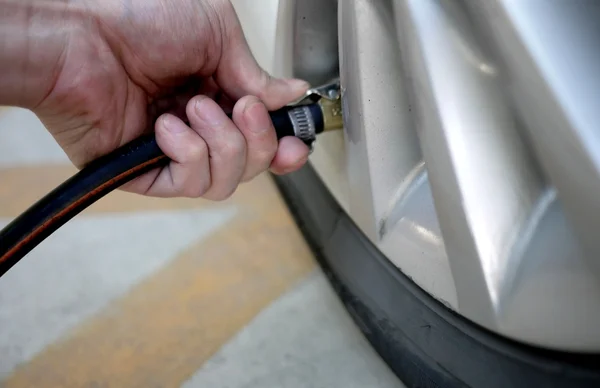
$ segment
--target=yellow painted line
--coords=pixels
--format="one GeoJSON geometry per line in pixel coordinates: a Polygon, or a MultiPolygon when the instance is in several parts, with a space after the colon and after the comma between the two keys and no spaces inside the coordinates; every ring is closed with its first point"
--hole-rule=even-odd
{"type": "Polygon", "coordinates": [[[5,388],[35,387],[178,387],[192,375],[226,342],[268,305],[310,273],[316,267],[312,255],[268,179],[258,179],[257,183],[251,185],[241,201],[247,203],[242,213],[228,225],[175,260],[166,268],[137,286],[127,295],[90,321],[83,323],[64,340],[47,348],[30,362],[17,369],[4,383],[5,388]]]}

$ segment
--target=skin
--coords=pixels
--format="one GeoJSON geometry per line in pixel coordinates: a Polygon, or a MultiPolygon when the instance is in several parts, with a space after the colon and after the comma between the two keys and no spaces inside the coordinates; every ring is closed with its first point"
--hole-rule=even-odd
{"type": "Polygon", "coordinates": [[[240,183],[250,180],[268,169],[277,174],[284,174],[297,170],[307,161],[309,150],[299,139],[287,137],[278,142],[268,114],[303,95],[310,85],[300,80],[273,78],[258,66],[249,49],[231,2],[219,0],[0,0],[0,104],[25,107],[36,114],[76,166],[80,167],[147,132],[154,131],[159,147],[172,160],[167,167],[149,172],[126,185],[121,189],[145,195],[163,197],[202,197],[213,200],[223,200],[232,195],[240,183]],[[232,112],[232,119],[227,118],[226,112],[232,112]]]}

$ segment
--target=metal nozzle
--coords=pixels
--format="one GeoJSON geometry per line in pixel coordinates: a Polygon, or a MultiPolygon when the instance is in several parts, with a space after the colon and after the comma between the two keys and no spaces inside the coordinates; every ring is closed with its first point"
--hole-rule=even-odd
{"type": "Polygon", "coordinates": [[[335,99],[322,98],[316,103],[320,106],[323,116],[324,123],[323,128],[323,132],[340,129],[344,128],[343,127],[343,121],[341,99],[339,97],[335,99]]]}
{"type": "Polygon", "coordinates": [[[343,125],[342,106],[341,101],[340,82],[338,77],[329,82],[319,86],[309,89],[304,96],[293,104],[295,106],[299,106],[312,104],[316,104],[320,107],[324,121],[323,132],[332,130],[341,129],[343,125]]]}
{"type": "Polygon", "coordinates": [[[309,89],[303,97],[291,105],[288,114],[293,126],[295,136],[300,138],[311,147],[311,150],[317,134],[343,128],[343,123],[341,97],[339,79],[335,79],[330,82],[314,88],[309,89]]]}

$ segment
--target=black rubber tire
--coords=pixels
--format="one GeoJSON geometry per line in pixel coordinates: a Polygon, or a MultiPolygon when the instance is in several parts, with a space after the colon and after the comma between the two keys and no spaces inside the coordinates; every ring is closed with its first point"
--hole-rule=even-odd
{"type": "Polygon", "coordinates": [[[557,352],[524,345],[497,335],[465,319],[431,297],[394,266],[381,254],[354,224],[328,191],[311,166],[307,165],[298,172],[274,178],[290,210],[334,288],[352,317],[371,344],[407,387],[483,387],[487,388],[530,387],[600,387],[600,355],[557,352]]]}

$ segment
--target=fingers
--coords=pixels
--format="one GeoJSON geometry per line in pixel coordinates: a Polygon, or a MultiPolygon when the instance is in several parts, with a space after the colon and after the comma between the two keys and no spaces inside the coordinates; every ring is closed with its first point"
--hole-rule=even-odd
{"type": "Polygon", "coordinates": [[[155,127],[155,134],[158,145],[165,154],[171,161],[168,166],[160,170],[156,170],[139,177],[122,188],[125,190],[156,197],[190,197],[194,198],[203,196],[211,186],[211,177],[209,167],[209,153],[207,144],[199,135],[176,116],[169,114],[165,114],[158,118],[155,127]]]}
{"type": "Polygon", "coordinates": [[[196,96],[188,103],[186,111],[188,119],[193,130],[204,139],[208,147],[210,162],[211,185],[203,197],[213,200],[222,200],[228,198],[236,189],[245,171],[247,152],[246,140],[244,136],[232,121],[227,116],[216,102],[204,96],[196,96]]]}
{"type": "Polygon", "coordinates": [[[284,174],[297,170],[307,161],[309,148],[297,138],[288,137],[278,140],[266,107],[257,97],[245,96],[235,104],[231,120],[215,101],[205,96],[196,96],[190,100],[186,107],[189,126],[174,115],[164,114],[157,121],[155,127],[157,143],[161,149],[171,160],[168,166],[159,171],[149,173],[128,184],[123,189],[157,197],[202,197],[212,200],[224,200],[232,195],[240,183],[251,179],[270,168],[275,174],[284,174]]]}
{"type": "Polygon", "coordinates": [[[234,108],[232,118],[246,139],[247,151],[246,165],[242,181],[248,181],[269,168],[278,148],[278,142],[275,130],[265,105],[257,98],[252,96],[247,96],[239,100],[234,108]]]}
{"type": "Polygon", "coordinates": [[[307,162],[309,155],[309,148],[300,139],[293,137],[284,137],[279,142],[279,146],[276,154],[271,164],[270,168],[273,173],[279,175],[287,174],[295,171],[299,169],[307,162]]]}

